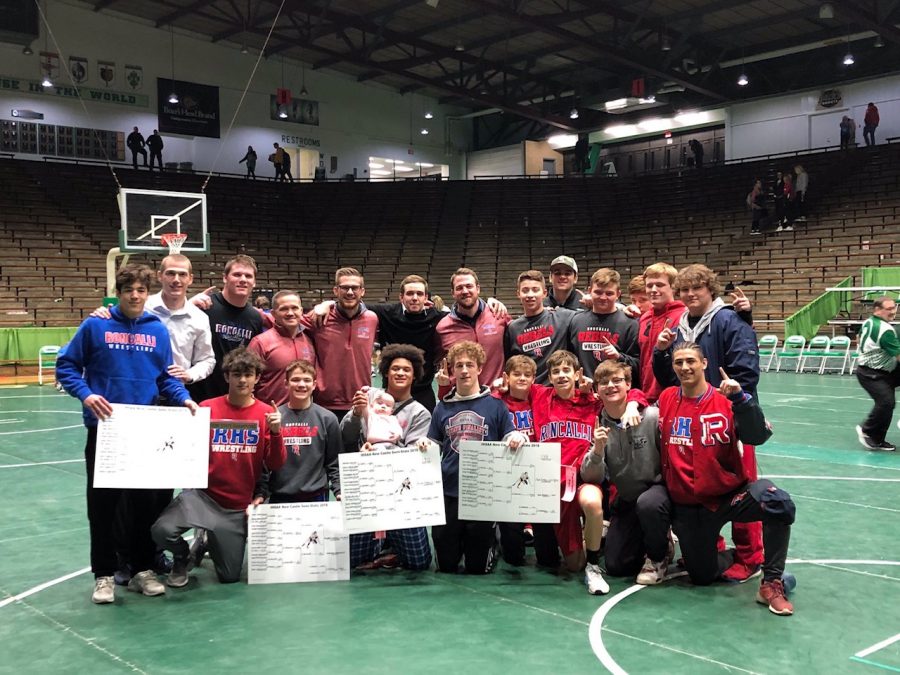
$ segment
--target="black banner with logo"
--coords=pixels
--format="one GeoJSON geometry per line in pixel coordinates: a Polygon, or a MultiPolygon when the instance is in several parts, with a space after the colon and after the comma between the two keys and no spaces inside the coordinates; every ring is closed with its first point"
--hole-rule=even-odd
{"type": "Polygon", "coordinates": [[[161,133],[168,133],[215,138],[220,138],[219,87],[157,77],[158,117],[158,128],[161,133]],[[177,95],[179,103],[170,103],[169,99],[172,93],[177,95]]]}

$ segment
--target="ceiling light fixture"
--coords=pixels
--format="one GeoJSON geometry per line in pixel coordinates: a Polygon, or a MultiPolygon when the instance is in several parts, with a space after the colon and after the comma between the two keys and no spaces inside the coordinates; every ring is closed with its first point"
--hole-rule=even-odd
{"type": "Polygon", "coordinates": [[[280,106],[279,105],[278,117],[281,119],[287,119],[288,115],[287,111],[284,105],[280,106]]]}
{"type": "Polygon", "coordinates": [[[746,74],[742,73],[743,74],[740,74],[737,80],[737,84],[740,86],[746,86],[749,84],[749,80],[746,74]]]}
{"type": "Polygon", "coordinates": [[[30,45],[26,45],[22,50],[22,54],[28,56],[33,55],[33,51],[30,45]]]}
{"type": "Polygon", "coordinates": [[[172,75],[171,79],[173,90],[169,95],[168,100],[169,103],[174,105],[179,103],[179,96],[174,92],[175,82],[175,53],[174,30],[173,26],[170,26],[171,44],[171,59],[172,75]]]}
{"type": "Polygon", "coordinates": [[[873,45],[876,48],[880,48],[884,47],[884,43],[883,39],[880,34],[878,36],[877,34],[875,41],[873,45]]]}
{"type": "Polygon", "coordinates": [[[844,56],[843,61],[843,65],[848,66],[855,64],[855,60],[852,54],[852,53],[849,52],[844,56]]]}
{"type": "Polygon", "coordinates": [[[834,10],[833,5],[829,2],[825,2],[819,7],[818,19],[834,19],[834,10]]]}
{"type": "Polygon", "coordinates": [[[244,43],[241,47],[240,53],[243,54],[248,54],[249,50],[248,46],[244,43]]]}
{"type": "Polygon", "coordinates": [[[569,118],[574,120],[579,118],[579,113],[578,109],[573,107],[570,111],[569,114],[569,118]]]}
{"type": "Polygon", "coordinates": [[[458,52],[462,52],[466,50],[463,44],[460,40],[457,40],[456,45],[455,43],[454,51],[458,52]]]}
{"type": "Polygon", "coordinates": [[[421,135],[427,135],[429,134],[429,130],[426,128],[422,128],[420,132],[421,135]]]}
{"type": "Polygon", "coordinates": [[[432,120],[434,116],[433,116],[432,112],[429,111],[424,114],[424,118],[430,120],[431,118],[432,120]]]}
{"type": "Polygon", "coordinates": [[[300,93],[301,96],[308,96],[308,91],[305,85],[305,63],[302,66],[302,83],[300,93]]]}

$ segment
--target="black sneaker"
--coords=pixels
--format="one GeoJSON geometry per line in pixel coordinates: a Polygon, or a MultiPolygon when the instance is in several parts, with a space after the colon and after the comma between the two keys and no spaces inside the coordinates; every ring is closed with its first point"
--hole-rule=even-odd
{"type": "Polygon", "coordinates": [[[887,451],[892,452],[896,451],[896,446],[890,442],[884,441],[876,445],[874,449],[882,451],[887,451]]]}
{"type": "Polygon", "coordinates": [[[876,441],[864,433],[861,426],[857,425],[855,428],[860,444],[865,448],[869,450],[877,450],[882,449],[876,441]]]}
{"type": "Polygon", "coordinates": [[[751,229],[750,233],[751,237],[753,235],[759,235],[761,234],[761,230],[757,229],[751,229]]]}

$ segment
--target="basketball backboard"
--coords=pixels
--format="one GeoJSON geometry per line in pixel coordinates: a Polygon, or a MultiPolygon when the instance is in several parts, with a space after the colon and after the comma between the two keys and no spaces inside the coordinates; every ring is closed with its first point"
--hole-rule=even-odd
{"type": "Polygon", "coordinates": [[[117,196],[121,217],[121,227],[119,235],[119,248],[125,253],[149,251],[164,253],[169,249],[162,241],[163,235],[175,233],[186,234],[187,238],[181,248],[182,253],[208,253],[210,249],[207,226],[206,195],[202,193],[191,193],[121,188],[117,196]]]}

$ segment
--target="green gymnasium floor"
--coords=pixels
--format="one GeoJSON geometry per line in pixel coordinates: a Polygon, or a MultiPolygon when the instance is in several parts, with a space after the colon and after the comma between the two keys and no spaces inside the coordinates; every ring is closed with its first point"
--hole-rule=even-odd
{"type": "MultiPolygon", "coordinates": [[[[858,446],[853,428],[870,404],[853,377],[771,374],[763,377],[762,401],[775,430],[775,437],[759,451],[760,472],[793,494],[798,507],[788,567],[798,578],[794,617],[776,617],[754,602],[755,584],[694,588],[682,580],[636,591],[631,579],[610,579],[611,595],[591,597],[578,577],[501,566],[488,578],[382,571],[354,575],[349,582],[266,586],[218,585],[208,560],[186,589],[169,590],[165,597],[147,598],[118,588],[115,606],[92,606],[84,496],[83,433],[77,402],[49,387],[0,388],[0,545],[0,673],[330,672],[335,673],[553,672],[704,673],[873,673],[900,670],[900,455],[868,453],[858,446]]],[[[900,444],[900,431],[893,425],[888,439],[900,444]]]]}

